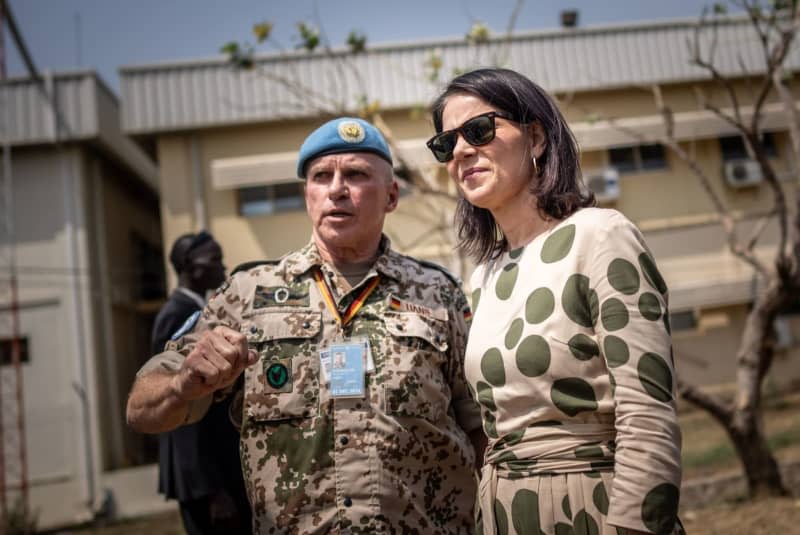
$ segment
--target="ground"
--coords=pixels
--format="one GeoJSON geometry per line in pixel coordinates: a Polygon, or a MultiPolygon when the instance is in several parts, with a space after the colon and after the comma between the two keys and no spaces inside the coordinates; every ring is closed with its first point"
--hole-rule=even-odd
{"type": "MultiPolygon", "coordinates": [[[[779,535],[796,533],[800,524],[800,489],[794,489],[796,498],[776,498],[752,502],[741,499],[735,502],[718,504],[692,510],[683,504],[681,517],[689,535],[734,535],[738,534],[757,535],[779,535]]],[[[740,470],[737,458],[722,428],[705,413],[701,411],[686,409],[681,416],[680,421],[684,439],[683,452],[684,480],[740,470]]],[[[800,393],[787,396],[767,399],[764,404],[765,412],[765,427],[774,452],[781,462],[800,461],[800,393]]],[[[107,525],[90,526],[57,531],[57,535],[182,535],[183,531],[177,512],[107,525]]]]}

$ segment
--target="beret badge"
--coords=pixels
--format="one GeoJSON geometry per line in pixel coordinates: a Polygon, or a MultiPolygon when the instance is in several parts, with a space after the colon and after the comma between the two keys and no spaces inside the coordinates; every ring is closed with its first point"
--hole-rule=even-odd
{"type": "Polygon", "coordinates": [[[354,144],[359,143],[365,139],[365,132],[363,127],[355,121],[342,121],[337,128],[340,138],[345,142],[354,144]]]}

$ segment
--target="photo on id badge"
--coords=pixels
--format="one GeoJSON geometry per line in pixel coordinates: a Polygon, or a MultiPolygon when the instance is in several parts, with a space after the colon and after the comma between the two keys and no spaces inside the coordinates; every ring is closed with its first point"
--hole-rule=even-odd
{"type": "Polygon", "coordinates": [[[365,397],[365,373],[366,349],[363,343],[332,344],[329,351],[332,356],[332,366],[330,372],[330,388],[332,397],[365,397]]]}

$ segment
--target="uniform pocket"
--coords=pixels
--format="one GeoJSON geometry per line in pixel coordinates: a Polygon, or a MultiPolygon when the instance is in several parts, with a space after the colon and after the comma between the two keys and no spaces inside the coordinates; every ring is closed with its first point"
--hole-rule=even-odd
{"type": "Polygon", "coordinates": [[[317,415],[319,402],[319,358],[317,354],[315,340],[321,332],[321,312],[302,310],[262,311],[243,321],[242,330],[247,337],[249,345],[259,352],[259,361],[245,376],[244,413],[248,419],[256,421],[276,421],[297,418],[309,418],[317,415]]]}
{"type": "Polygon", "coordinates": [[[386,349],[382,370],[384,406],[386,413],[395,416],[421,418],[434,422],[439,421],[449,408],[451,396],[444,368],[448,349],[447,322],[409,312],[387,312],[384,317],[387,334],[386,349]]]}

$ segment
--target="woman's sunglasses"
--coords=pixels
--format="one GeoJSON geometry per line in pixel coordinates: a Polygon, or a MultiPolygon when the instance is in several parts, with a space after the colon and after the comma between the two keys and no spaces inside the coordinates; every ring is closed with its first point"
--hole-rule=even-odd
{"type": "Polygon", "coordinates": [[[473,146],[479,146],[488,144],[495,138],[496,132],[495,117],[513,121],[511,117],[499,112],[489,112],[474,117],[463,123],[460,127],[439,133],[427,141],[427,145],[432,152],[437,161],[444,163],[453,159],[453,151],[457,142],[459,132],[466,142],[473,146]]]}

